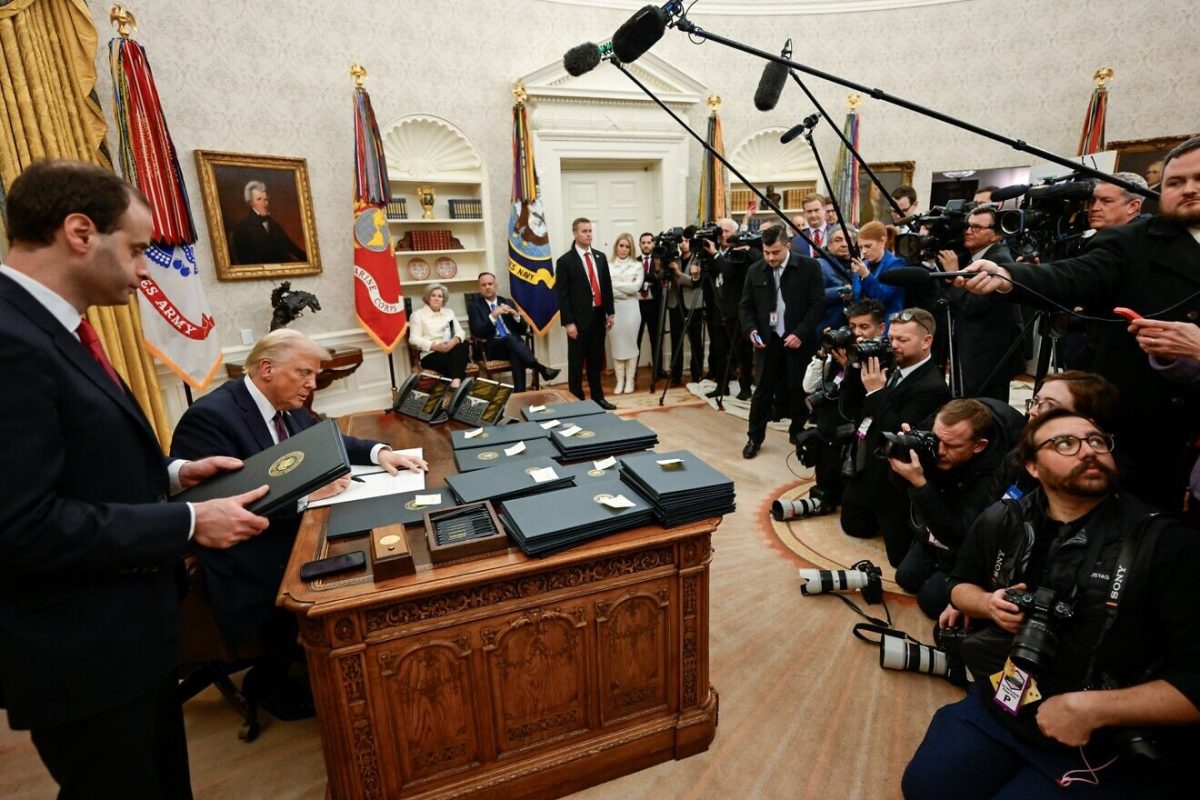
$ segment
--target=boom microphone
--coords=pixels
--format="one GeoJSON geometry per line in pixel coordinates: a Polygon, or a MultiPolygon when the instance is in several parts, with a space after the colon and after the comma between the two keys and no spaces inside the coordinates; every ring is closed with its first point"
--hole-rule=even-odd
{"type": "MultiPolygon", "coordinates": [[[[765,66],[754,97],[755,107],[760,111],[769,111],[774,109],[780,98],[790,71],[789,67],[770,60],[765,66]]],[[[792,52],[792,41],[789,37],[780,54],[783,59],[790,59],[792,52]]]]}
{"type": "Polygon", "coordinates": [[[877,277],[879,282],[891,286],[924,286],[931,280],[948,279],[952,280],[959,277],[970,279],[981,273],[977,272],[958,271],[950,272],[931,271],[922,267],[894,267],[879,273],[877,277]]]}
{"type": "Polygon", "coordinates": [[[812,114],[801,123],[788,130],[780,138],[780,143],[786,145],[808,130],[814,128],[819,121],[819,114],[812,114]]]}
{"type": "Polygon", "coordinates": [[[592,42],[586,42],[572,48],[565,53],[563,59],[563,65],[568,74],[575,78],[593,70],[602,60],[600,47],[592,42]]]}
{"type": "Polygon", "coordinates": [[[1000,203],[1024,195],[1029,189],[1031,185],[1025,184],[1017,184],[995,190],[991,194],[991,201],[994,203],[1000,203]]]}
{"type": "Polygon", "coordinates": [[[618,60],[626,64],[631,63],[648,51],[663,36],[669,17],[669,8],[672,4],[668,3],[666,9],[651,5],[644,6],[616,30],[612,38],[613,48],[618,60]]]}

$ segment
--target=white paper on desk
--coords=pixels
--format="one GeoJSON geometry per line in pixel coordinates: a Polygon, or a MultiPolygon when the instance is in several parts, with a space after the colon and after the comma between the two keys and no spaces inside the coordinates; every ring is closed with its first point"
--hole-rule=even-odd
{"type": "Polygon", "coordinates": [[[606,470],[616,466],[617,462],[616,458],[612,456],[605,459],[596,461],[593,462],[596,470],[606,470]]]}
{"type": "Polygon", "coordinates": [[[611,508],[618,509],[631,508],[636,505],[622,494],[614,496],[608,495],[601,495],[596,498],[596,502],[611,508]]]}
{"type": "Polygon", "coordinates": [[[360,475],[360,481],[352,481],[346,490],[335,496],[309,503],[308,508],[317,508],[381,496],[421,490],[425,488],[425,473],[402,470],[396,475],[390,475],[385,471],[360,475]]]}
{"type": "Polygon", "coordinates": [[[534,482],[539,484],[548,481],[557,479],[558,477],[553,467],[547,467],[534,470],[529,473],[534,482]]]}
{"type": "Polygon", "coordinates": [[[421,507],[431,505],[440,505],[442,501],[442,496],[440,493],[434,494],[415,495],[412,502],[416,506],[421,507]]]}
{"type": "Polygon", "coordinates": [[[463,434],[465,439],[471,439],[480,436],[483,432],[483,428],[479,428],[467,431],[463,434]]]}
{"type": "Polygon", "coordinates": [[[510,457],[526,451],[526,446],[525,442],[521,441],[503,450],[505,455],[510,457]]]}
{"type": "MultiPolygon", "coordinates": [[[[351,476],[362,476],[387,472],[383,467],[376,464],[369,464],[367,465],[351,465],[351,476]]],[[[393,451],[399,454],[419,458],[423,458],[423,449],[419,447],[412,448],[398,449],[393,451]]]]}
{"type": "Polygon", "coordinates": [[[528,411],[532,413],[537,413],[545,410],[547,406],[543,405],[532,405],[528,407],[528,411]]]}
{"type": "Polygon", "coordinates": [[[540,427],[548,430],[559,426],[562,423],[558,420],[551,420],[543,423],[540,423],[540,427]]]}
{"type": "Polygon", "coordinates": [[[578,433],[583,429],[576,425],[572,425],[557,432],[561,435],[565,437],[569,437],[573,436],[578,433]]]}

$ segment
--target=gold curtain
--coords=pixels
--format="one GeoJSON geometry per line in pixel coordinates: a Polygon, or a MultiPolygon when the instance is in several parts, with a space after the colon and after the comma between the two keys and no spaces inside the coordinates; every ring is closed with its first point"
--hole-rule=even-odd
{"type": "MultiPolygon", "coordinates": [[[[30,162],[47,157],[85,160],[113,169],[106,145],[106,122],[95,92],[98,36],[85,0],[16,0],[0,8],[0,154],[0,181],[6,188],[30,162]]],[[[136,296],[127,305],[88,309],[88,318],[96,328],[113,365],[122,374],[152,424],[165,451],[171,435],[153,362],[145,349],[136,296]]]]}

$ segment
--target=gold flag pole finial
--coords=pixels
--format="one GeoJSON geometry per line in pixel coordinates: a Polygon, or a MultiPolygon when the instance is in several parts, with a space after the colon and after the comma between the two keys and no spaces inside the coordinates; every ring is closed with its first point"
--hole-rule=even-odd
{"type": "Polygon", "coordinates": [[[716,113],[722,102],[722,98],[717,95],[710,95],[707,99],[707,103],[712,113],[716,113]]]}
{"type": "Polygon", "coordinates": [[[512,87],[512,91],[516,104],[523,105],[528,99],[528,94],[526,89],[522,83],[515,83],[512,87]]]}
{"type": "Polygon", "coordinates": [[[1105,88],[1106,82],[1112,80],[1114,76],[1114,72],[1111,68],[1103,67],[1096,70],[1093,76],[1093,79],[1097,88],[1105,88]]]}
{"type": "Polygon", "coordinates": [[[353,77],[355,84],[355,88],[360,90],[364,88],[364,82],[368,75],[366,68],[356,63],[353,63],[350,68],[349,73],[353,77]]]}
{"type": "Polygon", "coordinates": [[[851,113],[856,112],[857,108],[862,102],[861,96],[857,94],[849,94],[846,99],[847,104],[851,113]]]}
{"type": "Polygon", "coordinates": [[[120,37],[124,39],[128,39],[132,31],[137,29],[137,25],[135,17],[133,13],[128,11],[118,3],[111,6],[109,14],[109,21],[117,27],[117,32],[120,37]]]}

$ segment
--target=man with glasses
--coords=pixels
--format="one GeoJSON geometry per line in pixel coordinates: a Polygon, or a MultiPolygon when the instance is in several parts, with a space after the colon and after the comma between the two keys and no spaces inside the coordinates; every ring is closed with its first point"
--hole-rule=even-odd
{"type": "MultiPolygon", "coordinates": [[[[958,365],[963,397],[989,397],[1008,402],[1011,379],[1022,372],[1025,364],[1022,348],[1014,343],[1020,338],[1022,328],[1018,308],[995,298],[974,296],[961,288],[949,287],[944,291],[954,319],[953,336],[958,349],[958,365]]],[[[953,250],[939,251],[938,258],[942,271],[958,271],[961,263],[970,263],[984,257],[998,264],[1012,264],[1013,259],[1009,250],[1000,240],[995,207],[981,206],[970,213],[963,236],[963,247],[969,257],[964,260],[953,250]]]]}
{"type": "Polygon", "coordinates": [[[898,567],[908,551],[912,538],[907,521],[908,505],[903,492],[891,480],[887,461],[875,455],[883,441],[882,432],[899,432],[904,423],[914,425],[930,416],[950,398],[950,392],[930,353],[936,325],[930,312],[913,308],[892,315],[888,332],[895,363],[891,368],[881,367],[877,358],[868,358],[856,378],[847,377],[842,390],[844,408],[862,409],[855,417],[856,439],[851,457],[851,473],[842,500],[841,528],[850,536],[868,538],[883,534],[889,563],[898,567]]]}
{"type": "Polygon", "coordinates": [[[1195,789],[1184,783],[1197,750],[1200,715],[1200,588],[1200,540],[1195,531],[1115,488],[1114,438],[1090,420],[1065,409],[1052,409],[1028,423],[1018,447],[1025,468],[1041,485],[1018,501],[1006,500],[988,508],[970,530],[950,578],[953,616],[966,615],[977,626],[959,649],[976,682],[967,698],[938,710],[905,773],[902,786],[906,799],[944,797],[948,785],[963,797],[1055,797],[1073,782],[1084,782],[1087,797],[1189,797],[1195,789]],[[1047,606],[1062,602],[1071,613],[1026,613],[1006,598],[1009,587],[1038,594],[1047,606]],[[1145,760],[1138,753],[1155,752],[1156,760],[1145,760]]]}

